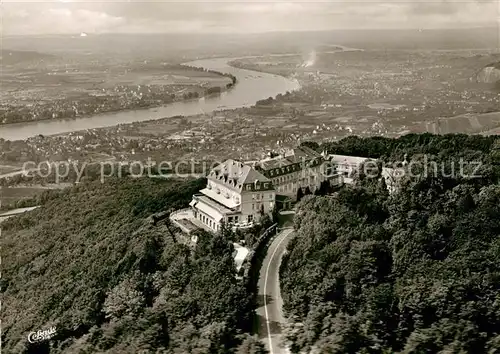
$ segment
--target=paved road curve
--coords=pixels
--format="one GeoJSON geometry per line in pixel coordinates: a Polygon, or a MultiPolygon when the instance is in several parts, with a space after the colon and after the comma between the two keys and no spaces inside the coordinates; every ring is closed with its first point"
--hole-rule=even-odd
{"type": "Polygon", "coordinates": [[[281,339],[282,326],[285,321],[282,310],[282,299],[280,294],[279,277],[279,267],[284,253],[293,233],[293,229],[285,229],[275,237],[268,249],[268,251],[263,263],[260,273],[258,285],[258,297],[259,305],[257,312],[259,323],[259,336],[264,343],[270,354],[290,353],[287,349],[282,346],[281,339]]]}
{"type": "MultiPolygon", "coordinates": [[[[33,210],[39,208],[39,206],[36,206],[34,207],[20,208],[8,211],[0,214],[0,223],[13,216],[15,216],[21,214],[25,212],[28,212],[33,210]]],[[[1,202],[0,204],[1,206],[1,202]]]]}

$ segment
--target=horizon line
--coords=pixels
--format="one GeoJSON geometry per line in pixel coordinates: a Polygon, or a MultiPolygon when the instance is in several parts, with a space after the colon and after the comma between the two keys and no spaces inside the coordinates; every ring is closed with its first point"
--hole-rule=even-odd
{"type": "Polygon", "coordinates": [[[217,35],[240,36],[256,35],[277,34],[300,33],[323,32],[333,32],[344,31],[348,32],[361,31],[412,31],[416,32],[435,31],[441,31],[472,30],[476,29],[493,30],[500,32],[500,27],[496,26],[471,26],[469,27],[455,27],[433,28],[350,28],[326,29],[298,30],[284,30],[253,32],[222,32],[218,31],[212,32],[208,31],[198,32],[190,32],[184,31],[174,32],[83,32],[63,33],[51,33],[29,34],[0,34],[0,38],[3,39],[10,37],[39,37],[62,36],[80,36],[84,33],[88,36],[111,35],[196,35],[200,36],[207,35],[217,35]]]}

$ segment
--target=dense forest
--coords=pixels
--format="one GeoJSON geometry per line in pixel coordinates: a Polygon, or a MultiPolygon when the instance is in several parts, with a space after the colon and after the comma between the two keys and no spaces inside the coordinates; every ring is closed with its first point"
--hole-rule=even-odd
{"type": "Polygon", "coordinates": [[[6,353],[247,353],[257,345],[254,338],[245,333],[250,325],[251,300],[244,287],[236,278],[232,255],[234,246],[223,236],[200,232],[198,246],[194,250],[177,240],[170,226],[159,223],[155,226],[149,221],[153,213],[186,206],[194,193],[204,185],[205,180],[179,181],[142,178],[138,179],[114,178],[101,185],[98,181],[82,183],[72,188],[45,194],[40,209],[11,219],[2,224],[2,345],[6,353]],[[28,333],[53,327],[57,330],[56,336],[49,341],[31,345],[27,339],[28,333]]]}
{"type": "Polygon", "coordinates": [[[500,148],[498,136],[480,136],[476,135],[456,134],[436,135],[428,133],[423,134],[409,134],[396,139],[378,136],[378,137],[363,138],[356,136],[350,136],[339,141],[331,142],[320,144],[313,142],[306,142],[302,143],[320,152],[327,151],[332,154],[359,156],[374,158],[386,161],[391,161],[402,159],[404,155],[413,156],[419,154],[429,154],[439,158],[455,158],[459,155],[463,155],[472,152],[482,155],[481,157],[487,157],[491,149],[500,148]]]}
{"type": "Polygon", "coordinates": [[[399,191],[389,195],[383,179],[357,176],[353,186],[343,188],[330,197],[306,196],[299,205],[295,220],[296,236],[289,245],[280,270],[285,314],[294,322],[285,330],[292,352],[311,349],[318,353],[500,353],[500,187],[499,183],[500,147],[499,138],[461,135],[436,136],[425,134],[408,136],[398,139],[351,137],[338,142],[321,145],[308,143],[320,151],[326,150],[332,153],[374,157],[387,161],[407,155],[408,161],[421,160],[424,153],[432,161],[444,166],[443,170],[448,172],[459,159],[481,162],[480,175],[473,177],[450,173],[436,174],[415,173],[403,177],[399,191]]]}

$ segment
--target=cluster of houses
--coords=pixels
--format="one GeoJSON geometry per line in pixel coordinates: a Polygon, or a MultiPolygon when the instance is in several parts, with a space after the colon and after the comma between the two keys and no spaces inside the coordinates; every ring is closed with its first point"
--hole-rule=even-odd
{"type": "MultiPolygon", "coordinates": [[[[207,186],[194,196],[190,204],[192,221],[196,225],[212,231],[218,231],[223,223],[230,225],[234,228],[245,228],[253,226],[265,215],[271,214],[274,209],[289,209],[297,199],[298,189],[308,189],[313,193],[325,183],[334,186],[353,183],[353,175],[365,164],[373,159],[361,157],[321,154],[305,146],[301,146],[259,161],[243,162],[230,159],[220,164],[207,175],[207,186]]],[[[396,187],[396,180],[394,170],[387,168],[383,168],[381,177],[386,179],[386,184],[391,193],[396,187]]]]}

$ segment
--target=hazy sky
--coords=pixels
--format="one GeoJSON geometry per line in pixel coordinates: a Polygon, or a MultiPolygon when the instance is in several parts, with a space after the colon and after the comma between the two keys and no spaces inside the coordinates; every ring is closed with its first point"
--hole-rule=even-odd
{"type": "Polygon", "coordinates": [[[3,0],[1,7],[3,22],[1,29],[3,35],[20,34],[31,34],[129,32],[211,32],[234,33],[362,28],[452,28],[486,26],[498,26],[500,18],[500,0],[487,0],[451,1],[444,0],[416,1],[383,1],[365,0],[361,2],[331,0],[300,2],[275,0],[271,1],[237,0],[227,1],[190,1],[150,0],[146,1],[132,0],[127,1],[109,0],[102,1],[90,0],[80,1],[64,0],[60,1],[40,0],[33,1],[13,0],[3,0]]]}

